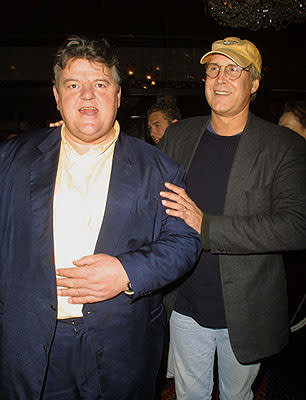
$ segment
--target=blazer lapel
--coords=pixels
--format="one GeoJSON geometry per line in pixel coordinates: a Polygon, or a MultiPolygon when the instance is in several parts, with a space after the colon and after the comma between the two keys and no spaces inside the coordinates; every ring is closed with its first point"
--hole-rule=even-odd
{"type": "Polygon", "coordinates": [[[135,162],[134,149],[128,144],[128,138],[120,134],[115,148],[112,169],[106,206],[104,217],[97,242],[95,252],[101,252],[113,254],[118,244],[118,242],[123,232],[132,207],[136,199],[139,182],[135,162]]]}
{"type": "Polygon", "coordinates": [[[241,192],[243,192],[247,186],[247,180],[256,163],[258,151],[257,150],[259,145],[258,141],[258,137],[252,127],[253,127],[254,116],[250,114],[244,133],[241,137],[234,159],[228,183],[225,201],[224,214],[227,215],[232,215],[239,211],[241,200],[241,192]]]}
{"type": "Polygon", "coordinates": [[[50,272],[54,274],[54,257],[53,234],[53,197],[59,157],[60,145],[60,135],[61,127],[51,132],[43,142],[37,147],[31,162],[30,171],[30,190],[31,196],[32,218],[33,234],[35,250],[39,253],[38,257],[40,265],[44,266],[41,272],[45,272],[50,278],[50,272]]]}
{"type": "MultiPolygon", "coordinates": [[[[31,163],[30,170],[30,184],[34,242],[40,244],[37,248],[40,254],[39,257],[40,261],[47,267],[43,269],[50,271],[50,266],[54,272],[53,218],[53,200],[55,183],[57,171],[60,147],[60,127],[49,135],[37,148],[31,163]]],[[[95,252],[106,252],[111,255],[114,252],[125,226],[130,212],[137,195],[138,185],[138,176],[135,169],[134,154],[133,148],[129,145],[126,137],[120,135],[115,148],[107,202],[104,217],[98,238],[95,252]]]]}

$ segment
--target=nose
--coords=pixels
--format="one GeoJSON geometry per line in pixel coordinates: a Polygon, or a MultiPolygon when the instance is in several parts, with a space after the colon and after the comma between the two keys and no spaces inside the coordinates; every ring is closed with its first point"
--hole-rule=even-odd
{"type": "Polygon", "coordinates": [[[226,78],[225,71],[225,67],[222,66],[220,69],[218,76],[216,78],[218,82],[223,82],[226,78]]]}
{"type": "Polygon", "coordinates": [[[81,98],[87,100],[89,100],[95,98],[95,94],[93,85],[91,83],[87,83],[82,86],[81,94],[81,98]]]}

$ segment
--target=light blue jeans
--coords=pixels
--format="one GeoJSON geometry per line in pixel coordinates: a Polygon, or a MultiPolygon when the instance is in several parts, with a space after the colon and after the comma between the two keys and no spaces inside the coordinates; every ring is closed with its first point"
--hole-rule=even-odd
{"type": "Polygon", "coordinates": [[[174,375],[177,400],[210,400],[212,397],[212,393],[214,381],[214,365],[215,353],[217,350],[218,370],[220,400],[249,400],[253,399],[253,395],[251,387],[259,371],[260,364],[243,365],[238,362],[232,350],[227,329],[211,329],[202,327],[193,319],[173,311],[170,321],[170,338],[169,365],[174,375]]]}

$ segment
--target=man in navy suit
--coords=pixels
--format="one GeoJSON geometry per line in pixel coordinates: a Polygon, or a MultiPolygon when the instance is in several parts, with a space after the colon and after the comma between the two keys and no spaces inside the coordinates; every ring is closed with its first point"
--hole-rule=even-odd
{"type": "Polygon", "coordinates": [[[19,135],[0,147],[0,177],[1,181],[0,214],[0,398],[7,400],[99,400],[134,400],[153,399],[155,382],[161,357],[165,316],[160,290],[187,273],[195,263],[201,249],[199,235],[183,221],[166,215],[158,194],[167,180],[179,186],[184,185],[184,169],[159,150],[137,139],[122,135],[116,117],[120,101],[120,79],[117,59],[106,41],[92,41],[72,36],[57,53],[54,66],[55,79],[54,96],[64,122],[63,126],[19,135]]]}

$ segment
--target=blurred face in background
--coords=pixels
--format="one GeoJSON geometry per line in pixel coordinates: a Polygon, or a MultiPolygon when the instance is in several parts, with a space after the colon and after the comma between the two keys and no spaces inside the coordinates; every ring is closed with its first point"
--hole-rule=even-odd
{"type": "Polygon", "coordinates": [[[302,125],[299,120],[295,115],[293,112],[286,112],[284,113],[283,113],[279,120],[279,125],[282,126],[289,128],[302,136],[306,139],[306,130],[302,125]]]}
{"type": "Polygon", "coordinates": [[[151,113],[148,118],[148,125],[149,133],[154,143],[156,144],[160,141],[164,134],[167,128],[170,124],[170,122],[169,122],[161,111],[156,111],[152,113],[151,113]]]}

